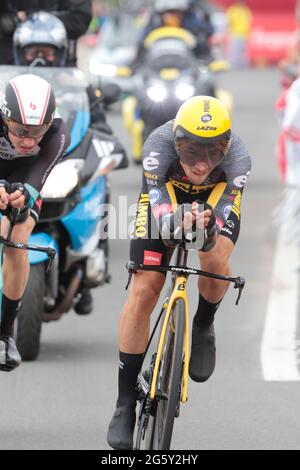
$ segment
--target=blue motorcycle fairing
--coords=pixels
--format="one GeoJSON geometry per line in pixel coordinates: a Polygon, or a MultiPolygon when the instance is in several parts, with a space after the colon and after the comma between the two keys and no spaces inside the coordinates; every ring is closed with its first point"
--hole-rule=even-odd
{"type": "Polygon", "coordinates": [[[70,153],[81,143],[85,136],[89,128],[90,122],[90,113],[86,111],[77,111],[73,122],[70,131],[70,137],[71,139],[70,144],[66,152],[66,155],[70,153]]]}
{"type": "Polygon", "coordinates": [[[80,250],[96,232],[101,215],[101,205],[105,203],[106,195],[106,179],[104,176],[100,176],[89,184],[80,189],[81,201],[75,208],[64,217],[61,220],[63,224],[66,228],[70,236],[71,242],[71,246],[73,250],[80,250]]]}
{"type": "MultiPolygon", "coordinates": [[[[59,253],[58,245],[55,239],[48,234],[43,232],[30,234],[29,244],[42,246],[54,248],[56,251],[56,257],[59,253]]],[[[29,260],[32,265],[38,264],[48,260],[48,257],[46,253],[38,251],[33,251],[29,250],[29,260]]]]}

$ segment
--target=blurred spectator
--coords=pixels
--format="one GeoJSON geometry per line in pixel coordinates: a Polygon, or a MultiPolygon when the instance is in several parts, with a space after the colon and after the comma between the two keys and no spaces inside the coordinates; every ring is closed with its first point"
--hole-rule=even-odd
{"type": "Polygon", "coordinates": [[[280,70],[280,81],[283,89],[287,89],[300,74],[300,32],[298,29],[295,33],[295,40],[293,45],[287,51],[285,59],[281,60],[278,65],[280,70]]]}
{"type": "Polygon", "coordinates": [[[295,17],[297,24],[297,26],[300,30],[300,0],[298,0],[296,1],[295,12],[295,17]]]}
{"type": "Polygon", "coordinates": [[[283,97],[284,95],[284,90],[288,89],[294,81],[299,77],[300,73],[300,0],[297,0],[295,7],[295,19],[297,27],[292,45],[287,49],[285,58],[279,62],[280,77],[280,81],[283,89],[283,97]]]}
{"type": "Polygon", "coordinates": [[[299,131],[294,131],[298,124],[299,120],[299,93],[300,59],[300,0],[298,0],[296,6],[295,13],[295,17],[298,28],[295,32],[295,40],[292,46],[287,51],[286,57],[279,62],[281,92],[275,103],[275,108],[278,120],[281,127],[281,131],[279,137],[276,148],[276,158],[278,162],[283,181],[289,183],[293,180],[292,175],[295,175],[294,166],[291,162],[294,160],[299,161],[292,156],[299,155],[299,131]],[[289,121],[292,115],[296,116],[295,123],[297,124],[291,126],[289,121]],[[293,83],[296,83],[292,90],[291,89],[293,83]]]}
{"type": "Polygon", "coordinates": [[[237,0],[234,4],[227,9],[228,28],[229,36],[229,59],[233,67],[244,67],[248,65],[248,58],[247,49],[248,39],[251,31],[252,19],[252,15],[251,11],[246,4],[246,0],[237,0]]]}
{"type": "Polygon", "coordinates": [[[108,8],[106,4],[102,1],[97,0],[93,0],[92,3],[92,12],[93,16],[91,21],[87,32],[91,34],[98,34],[106,19],[108,14],[108,8]]]}
{"type": "Polygon", "coordinates": [[[19,23],[25,21],[29,14],[39,11],[46,11],[54,14],[59,17],[64,24],[67,31],[69,43],[69,64],[76,65],[76,40],[86,32],[92,17],[92,11],[91,0],[1,0],[0,5],[0,64],[13,64],[13,48],[12,39],[14,31],[19,23]]]}

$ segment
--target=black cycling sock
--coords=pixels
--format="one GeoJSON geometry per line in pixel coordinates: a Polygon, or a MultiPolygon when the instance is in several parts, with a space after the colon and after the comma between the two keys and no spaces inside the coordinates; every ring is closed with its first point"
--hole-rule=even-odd
{"type": "Polygon", "coordinates": [[[199,299],[198,306],[194,319],[195,325],[201,328],[207,328],[213,323],[215,314],[222,300],[221,300],[217,303],[211,303],[206,300],[200,293],[199,295],[199,299]]]}
{"type": "Polygon", "coordinates": [[[135,389],[136,385],[137,377],[140,371],[142,365],[144,354],[129,354],[119,351],[119,392],[118,396],[117,405],[136,405],[136,391],[135,389]]]}
{"type": "Polygon", "coordinates": [[[9,336],[13,336],[13,325],[20,307],[20,303],[21,299],[16,300],[12,300],[7,297],[3,294],[2,299],[2,310],[1,319],[0,334],[9,336]]]}

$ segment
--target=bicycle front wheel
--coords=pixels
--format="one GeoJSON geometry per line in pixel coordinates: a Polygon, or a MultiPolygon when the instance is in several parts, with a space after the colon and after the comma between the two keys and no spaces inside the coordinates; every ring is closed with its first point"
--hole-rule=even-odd
{"type": "Polygon", "coordinates": [[[167,331],[165,345],[162,358],[157,388],[158,400],[155,414],[152,418],[152,423],[149,423],[152,436],[150,440],[152,449],[159,450],[168,450],[170,447],[175,417],[179,414],[179,410],[183,365],[183,352],[185,325],[185,304],[182,299],[178,299],[173,306],[167,331]]]}

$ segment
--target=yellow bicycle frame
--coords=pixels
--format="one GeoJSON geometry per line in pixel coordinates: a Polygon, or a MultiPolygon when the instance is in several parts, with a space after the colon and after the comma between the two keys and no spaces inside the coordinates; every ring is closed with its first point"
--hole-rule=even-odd
{"type": "Polygon", "coordinates": [[[183,299],[185,306],[185,320],[184,343],[184,358],[183,381],[181,395],[181,401],[186,403],[187,399],[188,369],[189,365],[189,323],[188,302],[186,288],[187,276],[178,276],[175,280],[175,284],[171,295],[165,306],[166,310],[163,326],[161,331],[153,375],[152,384],[151,382],[150,398],[154,400],[156,389],[157,381],[161,360],[163,350],[165,342],[167,329],[174,302],[179,299],[183,299]]]}

